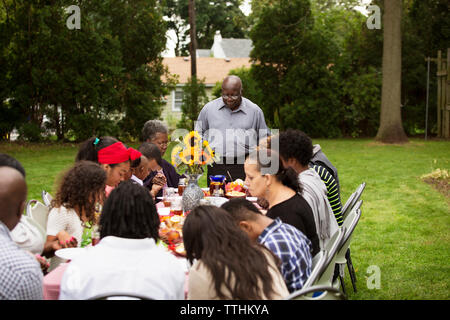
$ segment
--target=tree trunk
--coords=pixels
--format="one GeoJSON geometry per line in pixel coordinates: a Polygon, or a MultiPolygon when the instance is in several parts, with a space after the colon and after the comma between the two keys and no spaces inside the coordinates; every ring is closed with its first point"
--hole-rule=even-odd
{"type": "Polygon", "coordinates": [[[383,49],[382,72],[382,96],[380,120],[380,125],[377,135],[375,139],[381,142],[388,143],[407,143],[408,139],[403,129],[401,117],[401,27],[402,5],[402,0],[388,0],[384,2],[383,25],[383,49]]]}
{"type": "MultiPolygon", "coordinates": [[[[196,30],[196,25],[195,4],[195,0],[189,0],[189,12],[190,34],[190,45],[191,67],[191,81],[195,84],[194,89],[191,96],[192,102],[191,106],[195,108],[198,104],[198,99],[196,87],[197,81],[197,75],[196,52],[197,47],[196,30]]],[[[194,127],[192,123],[190,130],[194,130],[194,127]]]]}
{"type": "Polygon", "coordinates": [[[195,5],[195,1],[193,0],[189,0],[189,13],[190,35],[190,45],[191,67],[191,78],[196,78],[197,74],[196,61],[196,51],[197,47],[196,34],[196,26],[195,5]]]}

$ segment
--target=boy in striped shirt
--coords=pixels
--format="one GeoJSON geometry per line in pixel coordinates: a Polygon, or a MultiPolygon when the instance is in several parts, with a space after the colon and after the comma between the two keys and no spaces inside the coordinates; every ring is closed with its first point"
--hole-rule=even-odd
{"type": "Polygon", "coordinates": [[[342,207],[339,188],[335,178],[329,173],[327,169],[322,166],[318,165],[312,165],[311,167],[316,171],[325,185],[327,190],[327,197],[337,222],[340,227],[343,222],[342,211],[342,207]]]}

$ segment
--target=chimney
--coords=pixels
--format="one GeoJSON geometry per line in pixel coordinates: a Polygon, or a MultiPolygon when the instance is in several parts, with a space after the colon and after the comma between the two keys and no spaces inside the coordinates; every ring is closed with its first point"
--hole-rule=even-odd
{"type": "Polygon", "coordinates": [[[214,37],[214,44],[219,44],[222,40],[221,34],[219,30],[217,30],[214,37]]]}

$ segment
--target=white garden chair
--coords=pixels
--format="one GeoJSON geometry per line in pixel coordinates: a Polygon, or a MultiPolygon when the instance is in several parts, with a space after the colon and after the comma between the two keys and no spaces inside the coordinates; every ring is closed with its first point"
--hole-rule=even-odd
{"type": "Polygon", "coordinates": [[[38,224],[40,225],[42,229],[46,231],[47,229],[47,222],[49,210],[49,208],[40,202],[36,200],[29,200],[26,207],[26,214],[38,224]]]}
{"type": "Polygon", "coordinates": [[[351,259],[349,252],[350,245],[352,236],[357,224],[358,224],[361,214],[360,208],[363,201],[359,200],[351,211],[347,216],[343,223],[342,227],[346,229],[344,236],[341,247],[339,248],[337,253],[336,262],[339,266],[339,275],[341,283],[341,286],[345,294],[344,276],[345,272],[344,273],[345,264],[347,264],[348,269],[354,291],[355,292],[357,291],[356,286],[356,278],[353,265],[351,259]]]}
{"type": "Polygon", "coordinates": [[[340,290],[333,287],[325,286],[311,286],[313,287],[304,288],[295,292],[289,296],[289,300],[347,300],[347,296],[340,291],[340,290]]]}
{"type": "Polygon", "coordinates": [[[51,201],[53,200],[53,198],[49,193],[44,190],[43,190],[41,195],[42,197],[43,203],[48,207],[52,206],[51,205],[51,201]]]}
{"type": "Polygon", "coordinates": [[[342,210],[342,217],[344,221],[346,217],[350,212],[353,208],[355,204],[359,201],[362,194],[365,188],[366,184],[364,181],[361,185],[359,185],[355,192],[351,195],[345,204],[343,209],[342,210]]]}
{"type": "Polygon", "coordinates": [[[318,273],[320,274],[318,278],[314,284],[320,286],[324,286],[329,287],[333,286],[333,276],[335,268],[336,255],[338,250],[341,246],[342,242],[345,232],[345,227],[341,227],[335,232],[325,246],[324,250],[326,251],[327,257],[321,271],[318,273]]]}

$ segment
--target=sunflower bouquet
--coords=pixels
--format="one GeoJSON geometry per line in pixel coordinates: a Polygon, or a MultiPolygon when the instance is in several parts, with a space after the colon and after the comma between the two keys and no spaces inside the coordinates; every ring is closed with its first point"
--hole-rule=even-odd
{"type": "Polygon", "coordinates": [[[203,173],[203,166],[216,162],[217,156],[210,146],[208,140],[203,140],[199,133],[196,131],[192,131],[185,135],[182,140],[178,140],[178,144],[172,149],[171,156],[171,161],[172,163],[179,173],[192,174],[199,174],[203,173]]]}

